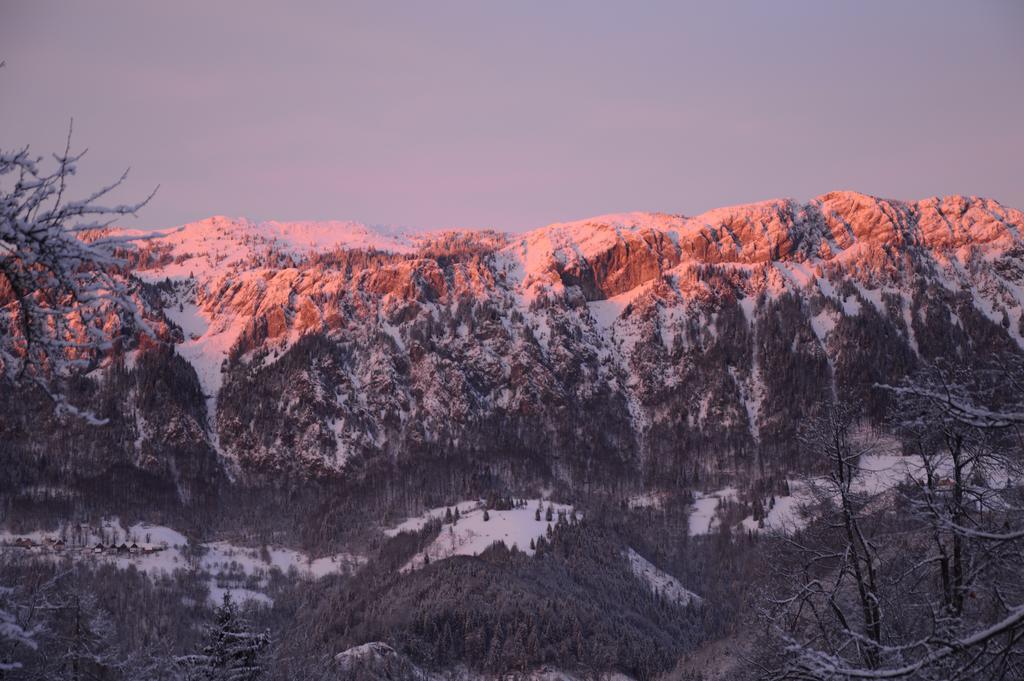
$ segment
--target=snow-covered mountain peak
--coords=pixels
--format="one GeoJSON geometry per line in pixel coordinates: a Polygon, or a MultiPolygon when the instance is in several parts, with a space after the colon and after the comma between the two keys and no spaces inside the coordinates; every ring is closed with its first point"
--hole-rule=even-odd
{"type": "Polygon", "coordinates": [[[994,262],[1024,251],[1024,214],[990,199],[957,195],[910,201],[889,200],[851,191],[836,191],[802,203],[794,199],[775,199],[714,209],[692,217],[657,213],[621,213],[550,225],[509,239],[508,245],[495,256],[497,266],[528,308],[538,300],[561,296],[574,287],[590,303],[616,300],[618,309],[632,301],[642,306],[655,300],[690,299],[716,295],[705,282],[710,273],[726,277],[751,297],[765,291],[772,295],[796,288],[817,288],[816,282],[853,274],[860,282],[875,287],[912,278],[917,267],[950,269],[947,278],[977,259],[994,262]]]}
{"type": "MultiPolygon", "coordinates": [[[[547,452],[624,451],[671,461],[676,449],[663,450],[660,443],[724,432],[716,442],[731,452],[749,451],[756,443],[789,441],[786,428],[809,403],[795,401],[791,375],[817,390],[844,392],[864,400],[875,399],[860,382],[897,382],[913,365],[962,351],[1019,352],[1024,348],[1024,214],[984,198],[956,196],[901,202],[836,191],[805,202],[781,199],[712,210],[696,216],[628,212],[554,224],[518,235],[490,231],[402,232],[347,222],[287,223],[213,217],[144,244],[130,261],[147,286],[139,289],[156,306],[154,327],[180,361],[165,361],[167,370],[187,374],[194,387],[191,417],[217,454],[257,471],[279,465],[332,475],[382,451],[485,451],[497,428],[543,460],[547,452]],[[594,440],[563,417],[566,413],[587,413],[589,423],[603,423],[594,440]]],[[[138,342],[138,358],[149,352],[138,342]]]]}
{"type": "Polygon", "coordinates": [[[621,264],[647,250],[655,257],[641,256],[669,268],[681,262],[759,264],[780,261],[829,260],[875,250],[910,246],[941,250],[989,245],[1010,247],[1021,241],[1024,214],[989,199],[956,195],[907,202],[884,199],[853,191],[833,191],[803,203],[790,199],[776,199],[713,209],[692,217],[659,213],[636,212],[602,215],[574,221],[554,223],[520,234],[475,230],[419,231],[347,221],[262,221],[216,216],[175,228],[146,247],[151,254],[138,265],[148,279],[197,277],[208,280],[232,270],[287,266],[312,254],[343,250],[367,250],[407,256],[449,250],[454,241],[479,252],[500,252],[499,260],[510,279],[526,290],[557,283],[564,271],[587,269],[595,260],[610,259],[621,264]]]}
{"type": "Polygon", "coordinates": [[[301,258],[310,254],[342,249],[374,250],[395,253],[411,253],[416,249],[415,242],[421,235],[410,230],[379,226],[372,226],[350,221],[298,221],[292,222],[270,221],[256,222],[243,218],[215,216],[168,230],[163,236],[148,243],[146,248],[152,255],[139,265],[149,279],[168,277],[172,279],[194,276],[208,278],[231,269],[260,267],[268,264],[267,257],[271,254],[301,258]]]}
{"type": "Polygon", "coordinates": [[[398,252],[409,252],[412,248],[412,240],[419,232],[390,226],[370,225],[347,220],[307,221],[279,221],[273,220],[257,222],[244,218],[234,218],[223,216],[213,216],[198,222],[186,224],[168,236],[167,241],[184,243],[218,236],[242,242],[266,242],[282,249],[298,252],[325,251],[340,248],[354,249],[359,248],[398,252]]]}

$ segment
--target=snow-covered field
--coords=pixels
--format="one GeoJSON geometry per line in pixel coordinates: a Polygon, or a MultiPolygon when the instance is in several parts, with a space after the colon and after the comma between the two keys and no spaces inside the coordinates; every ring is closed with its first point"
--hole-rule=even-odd
{"type": "MultiPolygon", "coordinates": [[[[515,546],[530,556],[536,552],[529,545],[546,534],[548,525],[557,522],[560,513],[568,520],[574,511],[571,506],[535,499],[527,502],[525,506],[508,510],[488,510],[489,520],[483,520],[483,503],[478,501],[465,501],[451,506],[432,509],[385,530],[386,535],[394,536],[403,531],[416,532],[432,520],[444,519],[448,510],[459,509],[460,519],[456,523],[444,524],[438,537],[423,551],[401,569],[405,571],[422,567],[427,556],[433,562],[459,555],[477,555],[499,540],[510,548],[515,546]],[[548,506],[552,509],[552,522],[546,520],[548,506]],[[537,508],[542,508],[539,522],[537,508]]],[[[633,572],[640,581],[672,602],[680,604],[699,603],[703,600],[682,585],[676,578],[661,570],[633,550],[628,548],[626,556],[633,572]]]]}
{"type": "Polygon", "coordinates": [[[460,519],[455,523],[443,525],[440,534],[423,552],[412,559],[402,570],[407,570],[423,566],[426,556],[432,562],[458,555],[478,555],[497,541],[502,541],[510,548],[515,547],[531,556],[534,552],[529,543],[545,535],[549,524],[555,524],[560,513],[570,518],[573,510],[571,506],[535,499],[527,502],[525,506],[508,510],[487,510],[488,520],[484,520],[484,504],[479,501],[464,501],[451,506],[432,509],[417,517],[411,518],[396,526],[385,530],[386,535],[394,536],[403,531],[419,531],[432,519],[443,519],[448,509],[459,509],[460,519]],[[552,521],[546,521],[548,507],[552,508],[552,521]],[[539,521],[535,518],[538,507],[543,507],[539,521]]]}
{"type": "Polygon", "coordinates": [[[731,499],[737,499],[737,490],[731,486],[723,489],[708,493],[696,492],[694,503],[691,507],[689,519],[689,531],[690,535],[708,534],[718,527],[719,521],[717,513],[721,501],[731,499]]]}
{"type": "MultiPolygon", "coordinates": [[[[806,511],[816,500],[816,490],[819,494],[823,488],[824,478],[788,479],[790,495],[775,495],[775,503],[767,510],[762,524],[749,515],[739,523],[743,529],[756,532],[763,531],[790,534],[806,526],[809,521],[806,511]]],[[[888,492],[906,480],[925,481],[925,469],[922,459],[917,455],[905,456],[893,453],[862,456],[852,488],[856,492],[875,497],[888,492]]],[[[719,526],[720,520],[718,514],[722,500],[737,500],[737,490],[731,486],[717,491],[696,494],[696,499],[691,508],[689,520],[689,532],[691,536],[709,534],[719,526]]],[[[1009,478],[1005,471],[988,471],[987,485],[994,490],[1005,486],[1009,478]]],[[[940,478],[951,475],[950,461],[939,461],[936,473],[940,478]]]]}
{"type": "Polygon", "coordinates": [[[11,550],[26,550],[12,547],[18,539],[28,539],[35,544],[29,554],[52,560],[67,559],[111,562],[124,569],[133,568],[151,575],[168,574],[180,569],[200,571],[209,575],[211,602],[219,603],[225,591],[231,590],[234,599],[269,603],[270,599],[262,592],[270,572],[275,569],[285,573],[293,570],[300,576],[310,579],[318,579],[332,573],[352,573],[367,561],[364,557],[344,553],[313,559],[300,551],[278,547],[247,548],[222,541],[203,544],[189,548],[189,540],[182,534],[168,527],[140,523],[125,529],[117,519],[103,520],[99,527],[69,526],[55,532],[38,531],[25,534],[16,534],[0,529],[0,544],[11,550]],[[106,547],[137,544],[140,552],[133,554],[110,552],[97,553],[93,550],[98,542],[106,547]],[[59,552],[50,545],[58,538],[65,540],[65,545],[59,552]]]}

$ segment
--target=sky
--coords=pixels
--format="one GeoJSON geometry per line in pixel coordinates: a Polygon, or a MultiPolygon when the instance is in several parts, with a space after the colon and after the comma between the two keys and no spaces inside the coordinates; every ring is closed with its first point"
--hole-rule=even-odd
{"type": "Polygon", "coordinates": [[[161,188],[133,226],[165,227],[216,215],[285,220],[347,219],[408,227],[489,227],[515,231],[604,213],[643,210],[692,215],[719,206],[786,196],[805,201],[835,188],[905,199],[952,193],[984,195],[1024,209],[1024,4],[1018,0],[807,2],[532,2],[175,2],[0,0],[0,149],[30,146],[40,154],[61,150],[73,117],[75,149],[89,148],[72,189],[82,195],[132,169],[115,199],[129,201],[161,188]]]}

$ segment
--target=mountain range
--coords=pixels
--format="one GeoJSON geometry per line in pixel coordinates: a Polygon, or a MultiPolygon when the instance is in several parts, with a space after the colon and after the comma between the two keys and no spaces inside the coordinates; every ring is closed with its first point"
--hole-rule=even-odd
{"type": "Polygon", "coordinates": [[[722,208],[691,217],[654,213],[608,215],[517,233],[470,231],[413,232],[345,222],[262,222],[216,217],[183,226],[128,253],[126,273],[149,312],[150,330],[116,318],[124,333],[115,351],[94,358],[91,372],[72,383],[72,394],[110,420],[105,427],[52,423],[37,410],[44,398],[24,390],[5,390],[0,452],[9,488],[76,499],[115,482],[125,499],[138,490],[171,503],[202,504],[223,487],[290,490],[308,487],[373,490],[375,502],[387,507],[415,498],[465,495],[494,485],[622,492],[756,478],[813,466],[793,438],[800,422],[834,398],[852,401],[878,426],[893,394],[885,389],[925,362],[979,362],[1000,353],[1020,354],[1024,344],[1024,213],[980,197],[950,196],[907,202],[836,191],[804,203],[786,199],[722,208]]]}

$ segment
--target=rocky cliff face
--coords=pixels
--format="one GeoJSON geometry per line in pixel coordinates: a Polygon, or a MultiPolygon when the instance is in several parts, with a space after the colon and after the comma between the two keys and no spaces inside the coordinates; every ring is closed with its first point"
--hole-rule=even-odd
{"type": "MultiPolygon", "coordinates": [[[[477,475],[584,485],[677,485],[715,474],[799,465],[792,437],[799,420],[834,396],[862,401],[867,416],[878,418],[890,396],[873,385],[896,381],[920,363],[943,358],[966,362],[1000,353],[1019,353],[1024,343],[1024,214],[987,199],[956,196],[907,203],[838,191],[804,204],[783,200],[719,209],[694,217],[638,213],[556,224],[527,233],[461,232],[414,234],[381,231],[350,223],[261,223],[215,218],[186,226],[135,256],[136,275],[162,311],[167,342],[145,350],[132,345],[123,360],[94,373],[119,416],[101,456],[161,476],[209,476],[213,470],[255,484],[288,479],[352,480],[402,472],[424,485],[458,486],[477,475]]],[[[4,446],[12,458],[34,449],[23,440],[4,446]]],[[[73,469],[75,452],[57,458],[73,469]]]]}

